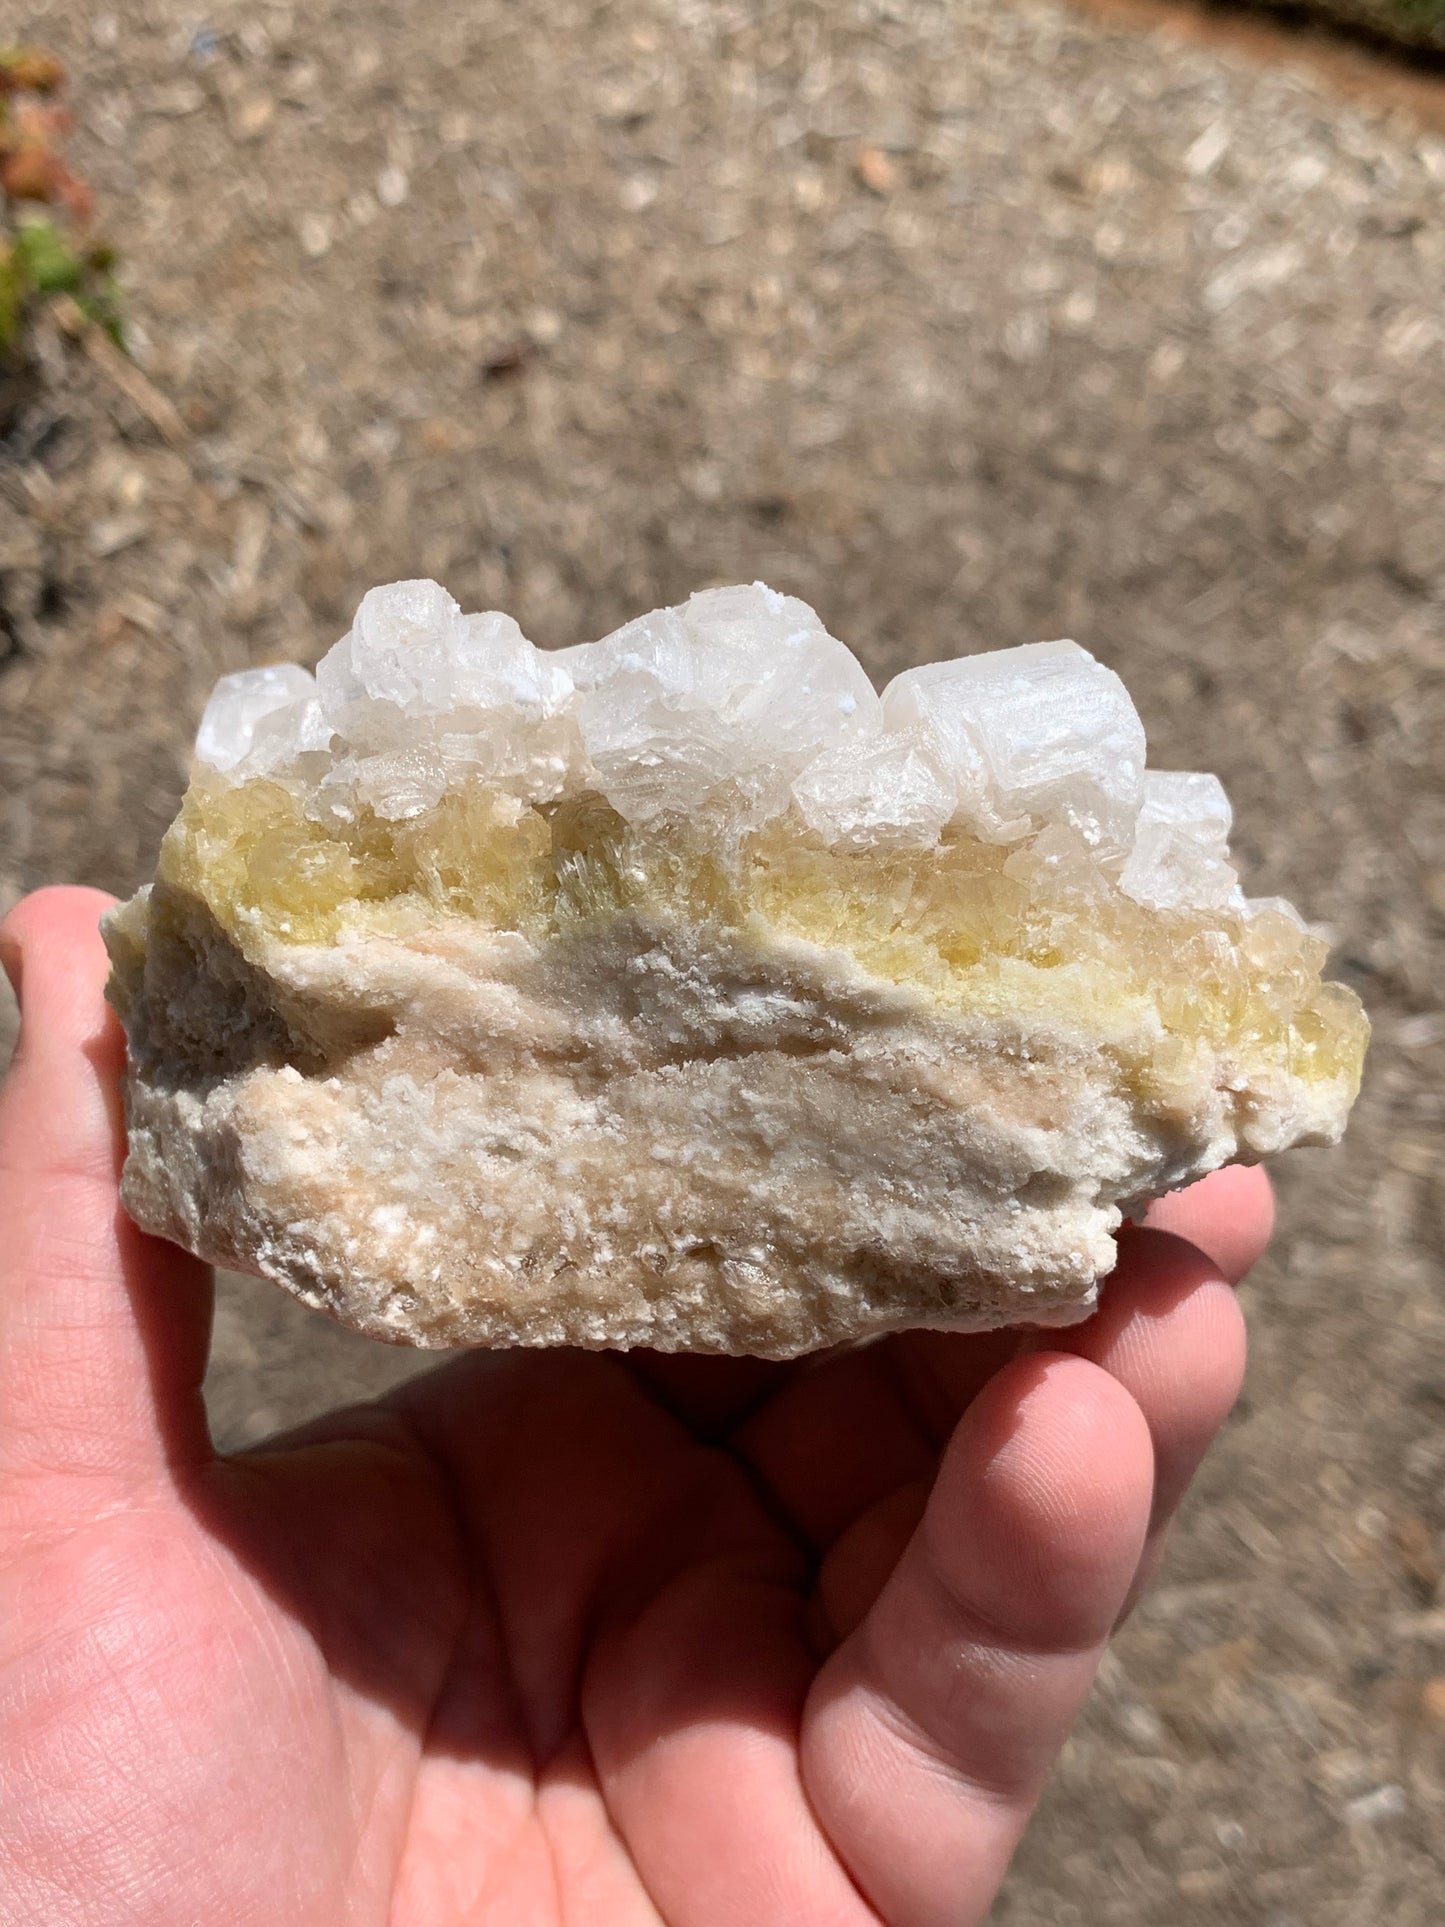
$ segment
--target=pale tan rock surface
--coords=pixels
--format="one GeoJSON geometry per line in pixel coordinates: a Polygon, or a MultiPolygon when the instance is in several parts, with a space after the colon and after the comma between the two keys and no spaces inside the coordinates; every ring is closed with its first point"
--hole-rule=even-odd
{"type": "Polygon", "coordinates": [[[1337,1137],[1358,1082],[1365,1024],[1352,995],[1318,980],[1324,948],[1284,906],[1247,904],[1227,864],[1228,805],[1213,778],[1145,774],[1143,733],[1119,681],[1071,644],[1046,645],[909,672],[880,698],[808,610],[762,589],[714,592],[585,648],[543,657],[502,617],[462,618],[433,585],[402,585],[372,597],[317,674],[266,670],[222,685],[203,724],[194,785],[163,850],[156,884],[109,919],[113,991],[131,1042],[125,1201],[139,1222],[220,1263],[261,1272],[361,1331],[415,1345],[579,1343],[787,1356],[901,1327],[1072,1323],[1093,1305],[1121,1213],[1228,1160],[1337,1137]]]}

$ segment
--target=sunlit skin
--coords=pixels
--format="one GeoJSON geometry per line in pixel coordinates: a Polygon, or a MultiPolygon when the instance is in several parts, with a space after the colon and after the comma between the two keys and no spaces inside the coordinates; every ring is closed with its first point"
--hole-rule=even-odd
{"type": "Polygon", "coordinates": [[[685,1927],[964,1927],[983,1919],[1114,1626],[1150,1573],[1187,1482],[1238,1392],[1245,1342],[1232,1285],[1264,1248],[1272,1210],[1262,1175],[1232,1169],[1154,1207],[1147,1228],[1128,1230],[1099,1314],[1065,1334],[911,1335],[801,1365],[562,1352],[466,1356],[391,1395],[240,1455],[213,1451],[200,1398],[213,1294],[203,1266],[132,1227],[118,1207],[120,1036],[102,1001],[101,895],[65,888],[27,898],[0,932],[23,1012],[20,1047],[0,1102],[0,1914],[2,1927],[370,1927],[656,1923],[685,1927]]]}

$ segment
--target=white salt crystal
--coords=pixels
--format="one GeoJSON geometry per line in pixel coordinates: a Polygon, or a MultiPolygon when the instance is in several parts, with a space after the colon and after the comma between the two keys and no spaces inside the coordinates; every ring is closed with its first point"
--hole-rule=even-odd
{"type": "Polygon", "coordinates": [[[447,790],[447,772],[442,759],[421,746],[356,760],[351,778],[356,798],[383,819],[393,821],[413,818],[436,806],[447,790]]]}
{"type": "Polygon", "coordinates": [[[639,618],[597,642],[553,652],[538,650],[503,613],[465,614],[438,583],[412,580],[372,590],[313,678],[289,664],[221,679],[203,719],[197,754],[236,782],[269,772],[307,787],[311,813],[350,822],[365,808],[394,821],[424,813],[454,784],[480,780],[534,805],[597,789],[630,822],[699,814],[740,833],[794,808],[808,827],[831,842],[854,846],[932,846],[950,821],[991,841],[1027,844],[1010,859],[1022,876],[1046,868],[1113,879],[1141,904],[1207,908],[1239,900],[1227,859],[1229,804],[1212,776],[1144,772],[1144,730],[1120,679],[1072,641],[1048,642],[919,667],[895,678],[880,700],[855,656],[827,632],[813,609],[760,583],[710,590],[639,618]]]}
{"type": "Polygon", "coordinates": [[[558,652],[579,693],[576,714],[600,790],[622,815],[641,822],[668,812],[696,812],[724,783],[730,785],[730,812],[740,824],[761,820],[786,806],[789,778],[824,749],[877,730],[878,698],[855,656],[827,633],[807,605],[756,585],[697,593],[684,605],[642,617],[595,644],[558,652]]]}
{"type": "MultiPolygon", "coordinates": [[[[1286,919],[1302,930],[1311,928],[1301,913],[1291,901],[1282,897],[1243,898],[1242,894],[1237,898],[1238,905],[1251,921],[1267,916],[1278,916],[1286,919]]],[[[1325,926],[1315,925],[1316,930],[1325,926]]]]}
{"type": "Polygon", "coordinates": [[[334,734],[318,699],[313,695],[268,713],[258,721],[250,748],[231,773],[237,779],[244,780],[281,770],[296,763],[298,758],[326,752],[334,734]]]}
{"type": "MultiPolygon", "coordinates": [[[[351,629],[318,665],[317,682],[325,716],[360,762],[381,757],[357,795],[384,816],[409,816],[428,805],[417,799],[444,792],[449,775],[479,777],[543,802],[563,793],[582,760],[575,722],[558,723],[574,697],[571,679],[557,658],[535,648],[511,617],[496,611],[463,616],[452,598],[435,582],[414,580],[371,591],[363,601],[351,629]],[[407,757],[422,757],[428,774],[419,779],[407,757]]],[[[328,784],[328,810],[346,806],[335,782],[328,784]]]]}
{"type": "Polygon", "coordinates": [[[347,700],[354,700],[357,692],[374,700],[387,700],[406,710],[424,706],[426,685],[431,682],[436,693],[445,685],[451,633],[460,620],[459,606],[437,583],[419,579],[372,589],[361,601],[350,633],[324,658],[318,668],[318,685],[329,710],[332,687],[344,687],[347,700]],[[331,665],[345,672],[345,682],[331,674],[331,665]]]}
{"type": "Polygon", "coordinates": [[[957,786],[922,736],[885,734],[872,741],[824,751],[793,780],[792,792],[804,821],[830,844],[874,845],[933,844],[956,810],[957,786]]]}
{"type": "Polygon", "coordinates": [[[1128,848],[1139,809],[1146,747],[1142,725],[1121,680],[1074,642],[1057,640],[913,668],[894,679],[883,695],[884,720],[889,728],[921,727],[929,731],[958,780],[960,816],[984,838],[1008,842],[1051,815],[1071,824],[1093,846],[1128,848]]]}
{"type": "Polygon", "coordinates": [[[1231,807],[1219,779],[1209,774],[1147,771],[1134,844],[1121,873],[1118,887],[1137,902],[1155,908],[1218,908],[1229,901],[1238,879],[1228,863],[1228,837],[1232,822],[1231,807]]]}
{"type": "Polygon", "coordinates": [[[1201,844],[1225,846],[1232,824],[1232,809],[1220,780],[1212,774],[1163,771],[1150,771],[1145,774],[1139,823],[1165,824],[1187,833],[1201,844]]]}
{"type": "Polygon", "coordinates": [[[572,680],[555,657],[534,647],[510,616],[495,611],[463,617],[448,633],[449,650],[443,670],[422,686],[425,698],[440,711],[466,706],[484,709],[516,708],[532,718],[555,714],[573,694],[572,680]]]}
{"type": "Polygon", "coordinates": [[[312,676],[300,665],[280,663],[223,676],[216,683],[202,717],[194,749],[198,759],[221,772],[231,771],[248,756],[259,728],[265,719],[299,705],[303,710],[317,690],[312,676]]]}

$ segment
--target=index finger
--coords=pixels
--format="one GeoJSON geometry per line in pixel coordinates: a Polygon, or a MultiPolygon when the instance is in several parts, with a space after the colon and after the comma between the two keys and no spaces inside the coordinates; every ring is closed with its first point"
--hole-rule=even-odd
{"type": "Polygon", "coordinates": [[[1271,1184],[1262,1167],[1232,1164],[1216,1171],[1183,1190],[1165,1195],[1150,1205],[1143,1222],[1150,1228],[1169,1232],[1188,1241],[1207,1255],[1231,1284],[1238,1284],[1263,1254],[1273,1230],[1275,1211],[1271,1184]]]}

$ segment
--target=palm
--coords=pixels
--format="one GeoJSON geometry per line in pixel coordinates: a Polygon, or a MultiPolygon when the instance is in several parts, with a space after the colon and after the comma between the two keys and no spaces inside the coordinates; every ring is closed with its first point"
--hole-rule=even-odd
{"type": "MultiPolygon", "coordinates": [[[[0,1920],[303,1923],[599,1922],[957,1922],[981,1919],[1106,1637],[1233,1388],[1232,1305],[1202,1254],[1176,1241],[1140,1236],[1103,1315],[1046,1353],[1022,1339],[912,1336],[806,1367],[563,1354],[468,1359],[267,1449],[219,1461],[206,1444],[197,1391],[206,1335],[201,1269],[113,1219],[111,1155],[73,1038],[71,1110],[54,1100],[58,1062],[29,1040],[0,1124],[18,1286],[0,1298],[0,1601],[0,1897],[0,1920]],[[44,1076],[58,1147],[24,1083],[44,1076]],[[70,1247],[86,1211],[92,1236],[85,1265],[70,1247]]],[[[66,893],[66,913],[84,926],[94,907],[66,893]]],[[[115,1050],[91,1010],[96,1056],[115,1050]]]]}
{"type": "MultiPolygon", "coordinates": [[[[656,1919],[651,1899],[691,1843],[681,1890],[665,1895],[667,1920],[768,1919],[748,1898],[757,1878],[797,1880],[800,1903],[777,1918],[835,1918],[852,1891],[798,1789],[798,1726],[828,1619],[811,1595],[820,1553],[857,1547],[873,1591],[913,1521],[888,1518],[896,1494],[931,1467],[932,1446],[910,1411],[893,1399],[884,1434],[869,1413],[866,1464],[846,1452],[862,1395],[885,1405],[888,1389],[873,1356],[824,1368],[829,1384],[803,1387],[814,1463],[790,1464],[788,1373],[725,1367],[667,1398],[696,1419],[684,1424],[629,1369],[606,1357],[464,1361],[379,1406],[337,1416],[286,1446],[211,1464],[148,1503],[79,1530],[32,1562],[41,1623],[59,1623],[109,1575],[107,1627],[87,1615],[46,1676],[61,1686],[21,1712],[20,1733],[50,1730],[104,1762],[110,1786],[89,1792],[155,1829],[142,1848],[164,1867],[182,1826],[199,1921],[225,1869],[229,1919],[282,1920],[301,1894],[318,1920],[472,1921],[486,1899],[503,1921],[656,1919]],[[764,1399],[730,1445],[699,1435],[729,1426],[728,1404],[764,1399]],[[124,1663],[100,1684],[85,1657],[98,1635],[124,1663]],[[839,1535],[866,1513],[884,1533],[877,1550],[839,1535]]],[[[43,1501],[52,1519],[80,1496],[66,1484],[43,1501]]]]}

